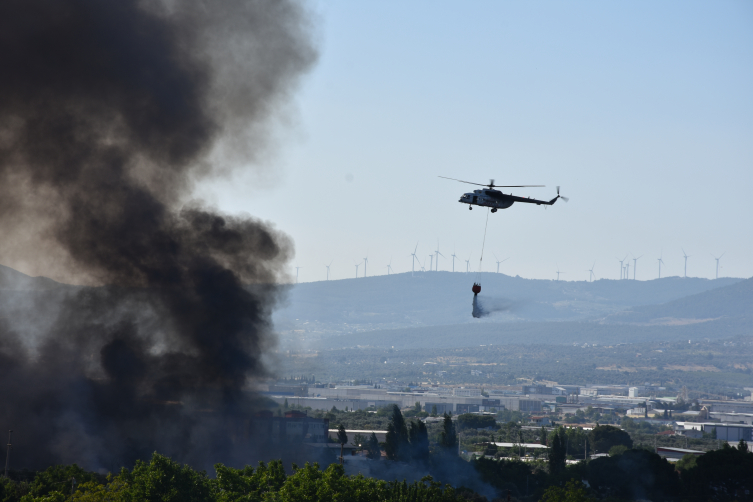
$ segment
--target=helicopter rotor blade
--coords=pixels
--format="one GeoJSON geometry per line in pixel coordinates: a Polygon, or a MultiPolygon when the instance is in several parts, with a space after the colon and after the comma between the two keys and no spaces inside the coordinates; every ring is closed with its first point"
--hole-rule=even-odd
{"type": "Polygon", "coordinates": [[[531,187],[545,187],[545,185],[497,185],[493,184],[494,180],[489,180],[493,182],[492,183],[486,184],[472,182],[441,176],[437,176],[441,178],[452,180],[469,184],[488,187],[501,187],[508,188],[531,187]]]}

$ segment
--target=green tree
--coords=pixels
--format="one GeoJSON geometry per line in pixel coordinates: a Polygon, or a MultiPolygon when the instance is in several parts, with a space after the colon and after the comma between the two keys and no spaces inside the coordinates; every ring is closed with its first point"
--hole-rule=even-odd
{"type": "Polygon", "coordinates": [[[337,443],[343,445],[347,444],[348,440],[348,438],[346,430],[343,424],[339,424],[338,428],[337,437],[337,443]]]}
{"type": "Polygon", "coordinates": [[[684,477],[684,472],[687,471],[696,466],[697,455],[693,454],[685,454],[680,460],[675,463],[675,467],[684,477]]]}
{"type": "Polygon", "coordinates": [[[486,415],[478,415],[470,413],[462,414],[457,416],[457,426],[459,430],[470,429],[477,429],[490,427],[495,428],[497,424],[494,416],[486,415]]]}
{"type": "Polygon", "coordinates": [[[373,431],[367,444],[367,457],[371,459],[378,459],[381,455],[381,451],[379,443],[377,437],[373,431]]]}
{"type": "Polygon", "coordinates": [[[564,470],[566,466],[566,456],[565,445],[562,444],[560,431],[556,429],[550,440],[549,453],[549,470],[551,474],[558,474],[564,470]]]}
{"type": "Polygon", "coordinates": [[[364,435],[357,433],[356,435],[355,433],[352,443],[352,445],[360,449],[365,449],[367,445],[368,441],[368,438],[364,435]]]}
{"type": "Polygon", "coordinates": [[[89,482],[94,482],[101,485],[105,478],[94,473],[88,472],[75,464],[70,465],[60,465],[52,466],[37,474],[29,487],[29,495],[33,498],[42,498],[50,496],[55,493],[70,495],[74,486],[89,482]]]}
{"type": "Polygon", "coordinates": [[[453,422],[450,415],[444,412],[443,419],[443,428],[440,434],[440,445],[447,453],[456,454],[458,445],[457,442],[457,436],[454,423],[453,422]]]}
{"type": "Polygon", "coordinates": [[[566,483],[564,488],[553,486],[548,488],[544,493],[541,499],[541,502],[588,502],[595,501],[596,499],[588,495],[588,492],[582,482],[572,479],[566,483]]]}
{"type": "Polygon", "coordinates": [[[633,442],[629,434],[617,427],[606,425],[597,425],[589,434],[589,441],[593,449],[598,453],[608,453],[613,446],[622,445],[629,449],[633,447],[633,442]]]}
{"type": "Polygon", "coordinates": [[[433,404],[431,412],[431,416],[436,417],[438,413],[437,406],[433,404]]]}
{"type": "Polygon", "coordinates": [[[678,494],[680,489],[679,479],[673,465],[655,453],[642,449],[632,449],[617,456],[596,458],[585,464],[586,471],[584,477],[596,494],[602,497],[610,497],[629,500],[643,499],[654,500],[666,500],[675,498],[678,494]]]}
{"type": "Polygon", "coordinates": [[[393,404],[392,415],[387,430],[385,445],[385,451],[389,460],[409,460],[410,454],[408,431],[404,418],[398,406],[393,404]]]}
{"type": "Polygon", "coordinates": [[[747,447],[742,449],[732,447],[725,442],[721,449],[708,452],[696,458],[695,465],[682,473],[684,488],[684,497],[691,501],[711,501],[734,500],[740,492],[753,489],[753,453],[747,451],[747,447]]]}
{"type": "Polygon", "coordinates": [[[623,453],[629,449],[624,445],[616,445],[612,447],[611,447],[608,453],[609,453],[610,456],[615,456],[623,454],[623,453]]]}
{"type": "Polygon", "coordinates": [[[132,472],[124,472],[120,474],[128,484],[128,488],[125,492],[127,500],[157,502],[204,502],[211,499],[211,481],[204,472],[197,472],[186,465],[181,465],[166,456],[154,453],[149,463],[138,460],[132,472]]]}
{"type": "Polygon", "coordinates": [[[429,457],[429,442],[428,431],[425,425],[422,421],[418,420],[416,421],[412,421],[409,425],[409,439],[411,448],[412,458],[419,461],[426,461],[429,457]]]}

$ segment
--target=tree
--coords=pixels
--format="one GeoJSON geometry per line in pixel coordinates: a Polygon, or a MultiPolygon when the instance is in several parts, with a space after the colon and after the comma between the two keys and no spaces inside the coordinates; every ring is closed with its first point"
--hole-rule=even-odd
{"type": "Polygon", "coordinates": [[[470,413],[458,415],[457,420],[457,426],[459,430],[467,429],[496,428],[496,420],[494,416],[486,415],[478,415],[470,413]]]}
{"type": "Polygon", "coordinates": [[[457,443],[457,436],[455,426],[452,421],[451,416],[444,412],[443,429],[440,435],[440,444],[447,453],[456,453],[458,444],[457,443]]]}
{"type": "Polygon", "coordinates": [[[593,449],[598,453],[606,453],[614,446],[623,445],[628,449],[632,448],[633,442],[629,434],[619,428],[608,425],[595,427],[589,434],[589,440],[593,449]]]}
{"type": "Polygon", "coordinates": [[[358,434],[355,434],[352,442],[353,446],[354,446],[360,449],[365,449],[366,446],[368,442],[368,438],[360,433],[356,433],[358,434]]]}
{"type": "Polygon", "coordinates": [[[149,463],[137,461],[133,471],[125,475],[121,474],[129,485],[128,490],[130,496],[127,500],[161,501],[170,502],[175,501],[200,502],[211,500],[212,482],[204,472],[197,472],[186,465],[181,465],[168,457],[155,453],[149,463]]]}
{"type": "Polygon", "coordinates": [[[425,425],[422,421],[418,420],[410,423],[409,426],[409,439],[411,448],[412,458],[419,461],[424,461],[429,459],[429,442],[428,431],[425,425]]]}
{"type": "Polygon", "coordinates": [[[557,474],[563,471],[566,466],[566,456],[565,445],[562,444],[560,431],[555,431],[550,441],[549,456],[549,470],[551,474],[557,474]]]}
{"type": "Polygon", "coordinates": [[[540,436],[541,439],[540,440],[542,445],[546,446],[547,444],[547,432],[544,426],[542,426],[540,436]]]}
{"type": "Polygon", "coordinates": [[[434,404],[432,407],[431,414],[431,416],[436,417],[438,413],[436,404],[435,406],[434,404]]]}
{"type": "Polygon", "coordinates": [[[289,407],[289,404],[287,398],[286,398],[284,402],[284,406],[283,406],[286,411],[289,407]]]}
{"type": "Polygon", "coordinates": [[[337,442],[342,445],[347,444],[348,440],[348,438],[346,430],[343,424],[339,424],[338,428],[337,437],[337,442]]]}
{"type": "Polygon", "coordinates": [[[747,451],[747,446],[743,449],[732,447],[725,442],[721,449],[708,452],[696,458],[695,465],[682,473],[685,494],[685,498],[692,501],[709,501],[734,500],[741,490],[750,490],[753,485],[753,453],[747,451]]]}
{"type": "Polygon", "coordinates": [[[675,467],[681,474],[682,476],[686,475],[683,473],[696,466],[697,455],[693,454],[685,454],[680,460],[675,463],[675,467]]]}
{"type": "Polygon", "coordinates": [[[376,436],[373,431],[369,439],[366,447],[367,451],[367,457],[371,459],[378,459],[381,455],[381,451],[379,443],[376,436]]]}
{"type": "Polygon", "coordinates": [[[574,479],[567,482],[564,488],[553,486],[547,489],[544,493],[541,499],[541,502],[588,502],[595,501],[594,497],[590,497],[583,483],[574,479]]]}
{"type": "Polygon", "coordinates": [[[585,465],[586,472],[584,476],[593,491],[601,497],[609,497],[620,500],[634,500],[638,499],[659,500],[674,499],[678,494],[680,487],[678,475],[673,465],[655,453],[642,449],[625,450],[621,455],[596,458],[585,465]]]}
{"type": "Polygon", "coordinates": [[[408,432],[404,418],[398,406],[393,404],[392,415],[387,430],[385,445],[385,451],[389,460],[405,460],[409,459],[410,455],[408,432]]]}

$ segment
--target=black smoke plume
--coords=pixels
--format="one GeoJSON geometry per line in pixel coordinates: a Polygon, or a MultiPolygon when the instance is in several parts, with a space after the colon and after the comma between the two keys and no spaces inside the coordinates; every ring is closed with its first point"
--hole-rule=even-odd
{"type": "Polygon", "coordinates": [[[250,217],[230,217],[189,199],[194,182],[259,158],[269,140],[272,121],[316,56],[309,13],[293,0],[116,0],[7,0],[0,3],[0,187],[0,261],[28,270],[37,271],[87,287],[58,289],[28,301],[35,310],[29,324],[14,316],[0,318],[0,427],[15,430],[14,467],[39,468],[55,463],[75,463],[93,469],[112,469],[149,456],[154,449],[202,468],[216,461],[247,463],[253,445],[245,420],[257,405],[249,388],[255,378],[268,374],[264,353],[274,344],[269,317],[276,298],[274,284],[284,277],[283,267],[294,251],[290,239],[267,224],[250,217]]]}

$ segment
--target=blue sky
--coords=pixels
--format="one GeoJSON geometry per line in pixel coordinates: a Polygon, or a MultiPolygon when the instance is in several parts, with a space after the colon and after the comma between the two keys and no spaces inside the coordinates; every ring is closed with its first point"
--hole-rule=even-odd
{"type": "MultiPolygon", "coordinates": [[[[483,270],[494,271],[493,254],[507,258],[500,271],[532,278],[554,278],[558,265],[564,280],[584,280],[593,261],[598,278],[618,278],[620,258],[629,253],[639,256],[637,279],[656,279],[660,254],[666,262],[661,275],[682,275],[682,247],[689,255],[688,276],[714,277],[714,255],[724,253],[720,276],[753,276],[753,100],[753,2],[745,2],[378,2],[326,1],[313,7],[321,58],[279,118],[273,147],[260,163],[237,170],[234,177],[202,184],[196,194],[230,213],[245,212],[271,222],[294,239],[301,281],[323,280],[330,260],[334,279],[355,276],[354,262],[369,256],[369,275],[385,273],[389,261],[396,272],[410,271],[413,247],[423,259],[438,246],[447,258],[454,251],[477,269],[486,211],[470,211],[456,199],[471,186],[440,179],[438,175],[483,182],[493,177],[501,184],[545,184],[546,188],[519,189],[516,193],[549,199],[558,184],[571,200],[548,208],[518,204],[490,216],[483,270]]],[[[451,260],[440,258],[440,270],[451,269],[451,260]]]]}

